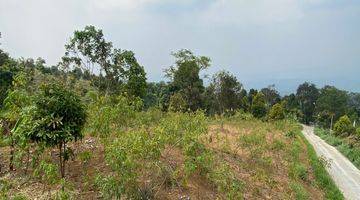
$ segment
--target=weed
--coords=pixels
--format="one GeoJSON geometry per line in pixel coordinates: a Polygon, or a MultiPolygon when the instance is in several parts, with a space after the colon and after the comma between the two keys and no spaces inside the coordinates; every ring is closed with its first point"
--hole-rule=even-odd
{"type": "Polygon", "coordinates": [[[309,199],[309,196],[307,192],[300,183],[294,182],[293,181],[290,185],[290,187],[295,194],[295,199],[298,200],[305,200],[309,199]]]}
{"type": "Polygon", "coordinates": [[[294,139],[294,137],[295,139],[297,135],[295,131],[291,130],[292,131],[288,131],[285,135],[286,137],[294,139]]]}
{"type": "Polygon", "coordinates": [[[271,149],[277,151],[283,150],[285,147],[286,146],[284,142],[278,139],[275,139],[272,144],[271,149]]]}

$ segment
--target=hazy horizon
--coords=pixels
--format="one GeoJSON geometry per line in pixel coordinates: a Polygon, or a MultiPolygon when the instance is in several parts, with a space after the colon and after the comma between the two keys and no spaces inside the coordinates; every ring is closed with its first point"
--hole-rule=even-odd
{"type": "Polygon", "coordinates": [[[87,25],[94,25],[98,28],[102,29],[107,40],[112,42],[115,47],[134,51],[139,62],[145,67],[150,82],[164,80],[163,69],[171,65],[174,61],[170,53],[184,48],[192,50],[195,54],[207,56],[212,59],[212,66],[206,73],[211,75],[220,70],[227,70],[236,75],[246,88],[262,88],[274,83],[282,95],[295,91],[298,84],[308,80],[320,86],[331,85],[350,91],[360,92],[360,28],[359,24],[360,14],[360,1],[310,0],[299,1],[295,0],[255,0],[251,1],[239,0],[206,0],[202,1],[188,0],[181,1],[169,0],[126,0],[118,1],[112,0],[48,1],[44,0],[26,1],[15,0],[11,1],[0,0],[0,16],[1,48],[8,52],[15,58],[21,57],[44,58],[49,65],[55,65],[64,53],[64,46],[75,30],[82,29],[87,25]]]}

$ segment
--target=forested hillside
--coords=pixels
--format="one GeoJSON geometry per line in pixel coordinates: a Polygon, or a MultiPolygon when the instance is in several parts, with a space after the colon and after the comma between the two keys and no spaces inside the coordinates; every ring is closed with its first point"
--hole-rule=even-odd
{"type": "Polygon", "coordinates": [[[350,137],[353,145],[360,145],[360,94],[344,91],[332,86],[319,87],[307,82],[301,84],[293,94],[281,96],[273,84],[260,90],[246,90],[239,79],[230,72],[222,71],[208,76],[211,82],[205,86],[202,72],[211,66],[211,59],[184,49],[171,53],[175,63],[163,71],[166,82],[147,82],[145,68],[137,61],[135,52],[114,47],[101,30],[93,26],[87,26],[82,30],[75,31],[65,46],[65,53],[56,66],[48,66],[43,58],[14,58],[0,48],[0,199],[310,199],[343,199],[342,195],[325,171],[328,161],[316,157],[313,149],[301,135],[299,123],[313,124],[326,129],[334,129],[338,136],[350,137]]]}

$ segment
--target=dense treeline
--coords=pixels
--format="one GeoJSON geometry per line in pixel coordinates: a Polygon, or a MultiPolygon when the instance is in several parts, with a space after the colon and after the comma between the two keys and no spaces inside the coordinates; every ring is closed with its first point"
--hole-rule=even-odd
{"type": "MultiPolygon", "coordinates": [[[[74,32],[73,36],[65,47],[65,54],[59,64],[55,66],[47,66],[42,58],[35,59],[13,59],[4,51],[0,49],[0,78],[1,86],[0,107],[4,107],[5,100],[9,93],[14,90],[16,77],[23,73],[28,82],[27,92],[36,92],[37,85],[53,79],[57,80],[76,90],[81,97],[91,90],[96,90],[105,95],[117,95],[121,94],[131,97],[137,97],[143,99],[145,109],[152,107],[158,107],[165,111],[170,109],[174,111],[195,111],[199,109],[205,110],[207,114],[230,114],[239,109],[251,113],[257,117],[262,118],[270,114],[273,107],[283,115],[295,117],[304,123],[316,123],[323,127],[329,127],[342,116],[347,115],[352,122],[357,121],[360,115],[360,94],[347,92],[332,86],[325,86],[319,89],[313,84],[306,82],[300,85],[295,93],[281,97],[273,84],[260,90],[252,89],[247,91],[236,77],[229,72],[225,71],[218,72],[212,77],[209,85],[205,86],[204,81],[200,74],[212,64],[210,58],[203,56],[197,56],[188,50],[181,50],[172,54],[175,60],[174,64],[164,71],[169,81],[165,82],[152,83],[146,82],[146,74],[143,67],[138,63],[133,52],[114,48],[111,42],[106,41],[102,31],[88,25],[84,30],[74,32]]],[[[268,117],[277,117],[272,115],[268,117]]]]}

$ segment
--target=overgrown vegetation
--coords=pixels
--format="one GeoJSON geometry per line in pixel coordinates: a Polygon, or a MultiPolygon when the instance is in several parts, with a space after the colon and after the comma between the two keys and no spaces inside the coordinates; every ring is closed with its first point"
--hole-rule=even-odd
{"type": "Polygon", "coordinates": [[[0,117],[1,121],[0,150],[0,197],[4,199],[21,199],[41,197],[47,199],[189,199],[252,199],[256,198],[291,199],[306,199],[312,196],[316,198],[342,199],[342,195],[336,188],[308,143],[301,136],[296,119],[305,122],[329,123],[328,117],[335,121],[347,112],[350,117],[343,117],[333,126],[339,135],[350,137],[356,134],[351,122],[359,117],[357,94],[349,94],[327,85],[320,91],[313,85],[306,83],[300,86],[297,93],[282,98],[273,85],[258,91],[254,89],[247,91],[231,72],[222,71],[214,75],[209,86],[205,86],[201,74],[211,65],[210,58],[196,55],[189,50],[181,50],[172,54],[176,61],[166,72],[169,82],[147,83],[145,70],[137,61],[133,52],[114,48],[111,42],[106,41],[102,31],[92,26],[86,26],[83,30],[75,31],[69,42],[65,45],[65,54],[57,66],[46,66],[44,59],[12,59],[5,51],[0,50],[0,117]],[[326,94],[335,98],[341,96],[339,109],[332,110],[333,100],[322,96],[326,94]]]}
{"type": "Polygon", "coordinates": [[[315,128],[315,133],[331,145],[335,147],[345,156],[358,168],[360,169],[360,145],[359,138],[360,137],[351,135],[346,137],[347,136],[336,135],[332,132],[323,129],[317,128],[316,130],[315,128]]]}

